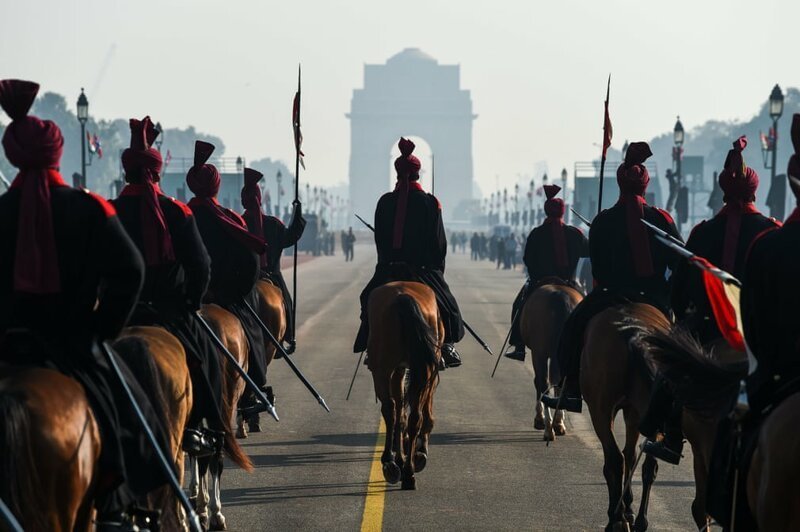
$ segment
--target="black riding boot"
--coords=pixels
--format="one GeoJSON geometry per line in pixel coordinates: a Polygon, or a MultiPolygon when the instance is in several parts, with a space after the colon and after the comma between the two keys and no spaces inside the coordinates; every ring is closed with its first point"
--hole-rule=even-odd
{"type": "Polygon", "coordinates": [[[543,395],[541,399],[543,404],[549,408],[566,410],[570,412],[579,413],[582,411],[582,397],[576,377],[574,380],[567,379],[565,384],[559,396],[543,395]]]}
{"type": "Polygon", "coordinates": [[[454,368],[459,366],[463,363],[458,352],[455,348],[454,344],[450,343],[444,343],[441,350],[442,356],[442,360],[443,368],[454,368]]]}
{"type": "Polygon", "coordinates": [[[678,465],[682,456],[683,442],[684,436],[682,430],[682,406],[675,401],[669,389],[658,381],[651,397],[651,402],[643,421],[640,425],[640,431],[649,439],[644,443],[643,451],[647,454],[671,464],[678,465]],[[652,430],[660,416],[663,421],[663,439],[656,442],[656,430],[652,430]]]}
{"type": "Polygon", "coordinates": [[[504,354],[505,356],[511,359],[516,360],[523,362],[525,361],[526,353],[525,346],[520,344],[516,345],[512,344],[512,348],[504,354]]]}

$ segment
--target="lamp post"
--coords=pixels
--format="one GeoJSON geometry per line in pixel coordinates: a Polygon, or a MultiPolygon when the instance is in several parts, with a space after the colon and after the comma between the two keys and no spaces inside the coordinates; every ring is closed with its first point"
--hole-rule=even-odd
{"type": "Polygon", "coordinates": [[[156,138],[155,143],[158,152],[161,153],[161,148],[163,141],[164,133],[160,122],[157,122],[154,128],[158,135],[156,138]]]}
{"type": "Polygon", "coordinates": [[[277,189],[277,194],[276,207],[277,215],[280,219],[281,215],[281,206],[282,184],[282,174],[280,170],[278,170],[276,175],[277,189]]]}
{"type": "Polygon", "coordinates": [[[238,156],[235,161],[236,169],[237,174],[242,174],[243,172],[244,166],[244,162],[241,156],[238,156]]]}
{"type": "Polygon", "coordinates": [[[85,126],[88,119],[88,111],[89,103],[82,87],[81,89],[81,93],[77,101],[77,116],[80,123],[81,129],[81,183],[77,184],[73,184],[85,188],[86,182],[86,139],[85,126]]]}
{"type": "Polygon", "coordinates": [[[784,103],[784,96],[778,84],[776,84],[772,90],[769,99],[769,114],[773,121],[772,150],[771,179],[771,183],[774,183],[776,172],[777,150],[777,143],[778,139],[777,128],[778,119],[782,116],[784,103]]]}
{"type": "MultiPolygon", "coordinates": [[[[670,180],[668,175],[669,182],[669,195],[667,200],[666,209],[670,212],[675,205],[682,185],[682,175],[681,171],[682,155],[682,146],[684,142],[684,129],[678,115],[673,131],[673,135],[674,145],[672,154],[675,165],[675,171],[670,180]]],[[[680,228],[680,221],[677,226],[680,228]]]]}

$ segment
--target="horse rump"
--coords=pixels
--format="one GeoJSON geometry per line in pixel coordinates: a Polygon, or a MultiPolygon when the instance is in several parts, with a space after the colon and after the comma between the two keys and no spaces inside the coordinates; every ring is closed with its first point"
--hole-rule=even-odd
{"type": "MultiPolygon", "coordinates": [[[[431,329],[416,300],[410,294],[401,294],[396,299],[395,306],[409,357],[409,390],[421,391],[430,386],[438,374],[437,342],[431,329]]],[[[405,394],[407,401],[410,394],[405,394]]]]}

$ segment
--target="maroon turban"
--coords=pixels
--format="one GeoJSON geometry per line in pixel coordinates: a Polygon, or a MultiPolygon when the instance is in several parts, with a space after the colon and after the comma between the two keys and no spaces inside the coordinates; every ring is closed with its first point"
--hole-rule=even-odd
{"type": "MultiPolygon", "coordinates": [[[[791,129],[791,139],[794,149],[794,153],[790,158],[788,165],[787,172],[788,176],[793,177],[798,180],[800,180],[800,114],[794,114],[791,129]]],[[[798,199],[800,199],[800,187],[790,179],[790,187],[798,199]]]]}
{"type": "Polygon", "coordinates": [[[641,220],[644,214],[643,208],[646,203],[643,197],[650,180],[649,173],[644,163],[652,154],[649,145],[645,142],[634,142],[629,145],[623,164],[617,169],[617,180],[620,190],[620,201],[626,208],[626,222],[634,266],[634,270],[637,277],[648,277],[653,275],[654,271],[647,230],[641,220]]]}
{"type": "Polygon", "coordinates": [[[151,147],[159,133],[155,128],[149,116],[141,120],[129,119],[129,125],[131,132],[130,146],[123,153],[121,158],[126,180],[129,184],[121,191],[120,196],[137,196],[142,197],[140,215],[145,259],[147,266],[154,266],[175,261],[174,249],[164,215],[159,202],[160,189],[158,185],[162,163],[161,155],[157,150],[151,147]]]}
{"type": "Polygon", "coordinates": [[[194,164],[187,174],[187,183],[191,191],[199,198],[203,199],[216,197],[220,187],[221,182],[219,173],[216,167],[210,164],[206,164],[215,148],[212,144],[198,140],[195,142],[194,159],[194,164]]]}
{"type": "Polygon", "coordinates": [[[743,159],[742,152],[747,145],[747,139],[745,135],[733,142],[733,147],[728,153],[723,170],[719,175],[719,184],[724,193],[724,201],[742,204],[755,202],[755,193],[759,184],[758,174],[751,168],[747,167],[743,159]]]}
{"type": "MultiPolygon", "coordinates": [[[[263,177],[263,173],[251,168],[244,168],[244,184],[241,194],[241,200],[242,204],[245,209],[243,216],[246,221],[250,233],[264,239],[262,203],[262,193],[258,183],[263,177]]],[[[260,259],[262,267],[266,266],[266,254],[261,254],[260,259]]]]}
{"type": "Polygon", "coordinates": [[[563,199],[554,197],[560,192],[561,188],[557,185],[544,185],[543,188],[547,199],[544,205],[544,209],[547,216],[545,223],[550,225],[552,230],[555,260],[557,266],[565,269],[568,265],[568,260],[563,218],[565,210],[565,205],[563,199]]]}
{"type": "Polygon", "coordinates": [[[407,213],[407,207],[408,195],[412,180],[416,189],[422,190],[418,182],[421,164],[418,158],[413,155],[415,144],[409,140],[401,137],[398,146],[401,152],[401,156],[396,159],[394,165],[398,175],[398,181],[394,191],[398,194],[397,199],[395,217],[393,231],[393,249],[399,249],[402,247],[404,226],[407,213]]]}
{"type": "Polygon", "coordinates": [[[40,86],[33,82],[17,80],[1,80],[0,85],[0,105],[12,120],[5,130],[2,141],[6,156],[10,163],[20,170],[11,187],[21,189],[14,266],[14,290],[18,292],[41,294],[52,294],[61,292],[60,278],[50,199],[50,187],[66,186],[58,170],[63,148],[63,138],[60,130],[56,124],[27,114],[34,101],[40,86]]]}
{"type": "Polygon", "coordinates": [[[243,220],[235,213],[220,206],[216,199],[221,182],[219,173],[215,166],[206,163],[215,148],[212,144],[197,140],[195,144],[194,165],[187,174],[187,184],[195,195],[188,203],[193,209],[199,206],[206,207],[228,234],[252,251],[260,254],[265,252],[266,244],[262,237],[251,234],[247,229],[243,220]]]}

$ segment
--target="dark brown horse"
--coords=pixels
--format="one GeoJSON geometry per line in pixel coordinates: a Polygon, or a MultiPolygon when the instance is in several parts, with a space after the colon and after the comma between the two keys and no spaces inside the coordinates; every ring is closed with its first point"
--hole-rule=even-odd
{"type": "MultiPolygon", "coordinates": [[[[191,381],[187,364],[185,351],[179,340],[163,328],[150,326],[125,328],[113,348],[126,363],[153,404],[168,434],[171,457],[175,465],[177,478],[182,480],[184,472],[184,454],[181,447],[184,430],[188,421],[193,401],[191,381]]],[[[161,510],[160,526],[165,530],[177,530],[186,528],[185,514],[170,486],[165,486],[148,496],[147,507],[161,510]]]]}
{"type": "Polygon", "coordinates": [[[707,494],[712,453],[720,421],[728,415],[738,392],[740,380],[746,376],[748,365],[746,354],[731,348],[728,343],[721,339],[702,347],[689,331],[680,326],[675,326],[667,331],[642,330],[636,327],[631,328],[631,347],[645,357],[669,384],[683,405],[681,423],[683,431],[692,448],[695,483],[695,497],[691,509],[696,525],[701,529],[709,525],[710,519],[707,513],[707,494]]]}
{"type": "MultiPolygon", "coordinates": [[[[190,496],[196,499],[196,510],[201,520],[209,530],[226,530],[226,520],[221,511],[221,478],[224,463],[222,453],[191,462],[192,478],[189,489],[190,496]]],[[[220,353],[216,353],[220,357],[223,373],[223,413],[230,424],[226,433],[224,448],[225,454],[237,465],[249,473],[253,468],[252,463],[237,441],[231,427],[237,417],[236,407],[244,391],[244,382],[228,360],[220,353]]],[[[239,320],[231,313],[217,305],[211,304],[203,306],[201,313],[203,317],[218,337],[245,370],[247,369],[249,349],[246,336],[239,320]]]]}
{"type": "Polygon", "coordinates": [[[581,293],[569,286],[558,284],[544,284],[535,290],[528,298],[522,310],[519,323],[521,335],[525,344],[532,351],[532,361],[535,375],[534,380],[536,395],[536,413],[533,428],[545,431],[543,437],[545,441],[553,441],[556,435],[564,435],[566,430],[561,409],[552,418],[550,408],[545,408],[540,399],[543,394],[547,393],[551,383],[560,382],[561,378],[557,363],[554,362],[560,336],[565,322],[573,310],[583,298],[581,293]]]}
{"type": "Polygon", "coordinates": [[[67,532],[92,530],[94,489],[101,446],[99,429],[82,386],[75,380],[55,371],[46,369],[18,368],[0,365],[0,480],[0,499],[4,500],[25,530],[67,532]]]}
{"type": "Polygon", "coordinates": [[[657,474],[656,459],[648,455],[642,465],[642,497],[638,515],[634,518],[632,507],[633,495],[629,481],[623,495],[623,488],[632,473],[639,436],[638,427],[649,403],[651,382],[643,361],[634,357],[621,323],[634,320],[647,330],[668,330],[670,323],[658,309],[647,304],[631,303],[605,309],[591,319],[586,330],[584,346],[581,356],[580,385],[589,410],[594,428],[603,448],[604,458],[603,472],[607,483],[609,501],[607,530],[628,530],[632,524],[636,530],[645,530],[648,525],[647,518],[650,490],[657,474]],[[625,445],[621,452],[613,432],[615,419],[620,409],[623,413],[626,432],[625,445]]]}
{"type": "Polygon", "coordinates": [[[438,380],[438,367],[444,330],[433,291],[424,284],[416,282],[392,282],[373,290],[369,298],[368,313],[370,328],[368,343],[368,366],[372,373],[375,391],[381,403],[381,410],[386,428],[386,442],[381,459],[385,481],[394,484],[401,480],[402,489],[416,489],[415,473],[423,470],[427,462],[429,436],[433,428],[433,397],[438,380]]]}

